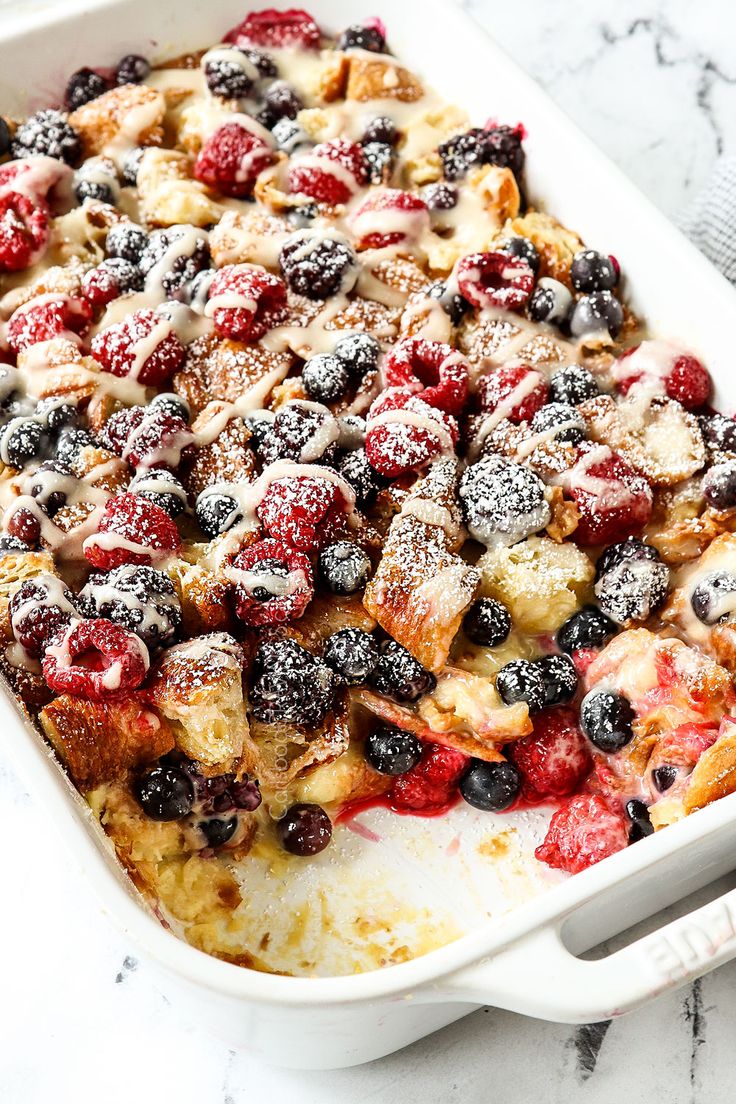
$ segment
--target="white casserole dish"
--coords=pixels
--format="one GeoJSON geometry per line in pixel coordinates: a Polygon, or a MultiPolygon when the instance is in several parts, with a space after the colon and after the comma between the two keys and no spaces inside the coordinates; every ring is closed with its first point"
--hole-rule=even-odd
{"type": "MultiPolygon", "coordinates": [[[[728,797],[477,929],[440,950],[384,970],[348,977],[292,978],[257,973],[205,956],[165,930],[140,898],[112,854],[108,842],[38,734],[24,720],[8,694],[1,702],[5,746],[98,890],[105,910],[143,951],[167,992],[179,991],[198,1019],[234,1047],[246,1047],[267,1060],[299,1068],[329,1068],[360,1063],[387,1054],[457,1019],[483,1003],[555,1020],[586,1022],[624,1013],[666,990],[699,976],[736,955],[736,890],[605,958],[588,962],[574,956],[729,871],[736,838],[736,795],[728,797]]],[[[386,19],[392,48],[451,102],[458,102],[480,123],[490,114],[507,122],[524,121],[527,131],[529,193],[593,245],[615,249],[627,278],[626,294],[656,333],[685,341],[703,357],[719,385],[721,407],[733,407],[731,317],[736,307],[736,292],[677,232],[458,8],[441,0],[404,0],[400,6],[379,0],[316,0],[309,8],[323,26],[335,29],[373,13],[386,19]]],[[[0,45],[0,108],[20,112],[57,100],[66,75],[83,64],[105,64],[134,49],[162,58],[211,43],[256,4],[232,0],[160,0],[154,5],[141,0],[76,1],[7,35],[0,45]]]]}

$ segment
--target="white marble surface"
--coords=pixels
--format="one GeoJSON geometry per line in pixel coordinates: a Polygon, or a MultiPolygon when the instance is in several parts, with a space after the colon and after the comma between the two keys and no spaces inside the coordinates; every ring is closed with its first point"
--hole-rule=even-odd
{"type": "MultiPolygon", "coordinates": [[[[254,1099],[341,1102],[485,1101],[606,1104],[629,1099],[676,1104],[713,1104],[732,1099],[733,1019],[736,1012],[736,963],[711,975],[692,988],[615,1023],[576,1030],[486,1009],[401,1053],[359,1069],[327,1073],[291,1073],[264,1068],[208,1039],[158,994],[134,952],[103,918],[88,888],[71,866],[43,811],[18,782],[0,749],[0,839],[4,840],[3,906],[0,912],[0,945],[3,949],[0,1012],[0,1099],[6,1104],[104,1100],[106,1104],[170,1101],[180,1104],[244,1104],[254,1099]]],[[[523,5],[493,0],[470,0],[469,4],[501,43],[666,212],[674,217],[703,181],[720,151],[736,152],[736,12],[729,0],[621,0],[584,4],[577,0],[527,0],[523,5]]],[[[24,0],[0,4],[0,18],[21,8],[24,0]]]]}

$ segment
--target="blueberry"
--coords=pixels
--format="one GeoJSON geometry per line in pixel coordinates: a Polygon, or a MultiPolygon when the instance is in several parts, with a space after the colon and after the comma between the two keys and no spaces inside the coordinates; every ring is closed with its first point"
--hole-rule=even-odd
{"type": "Polygon", "coordinates": [[[379,143],[383,145],[394,146],[398,138],[398,132],[395,124],[393,120],[386,116],[377,116],[370,121],[366,126],[361,139],[361,144],[365,146],[372,143],[379,143]]]}
{"type": "Polygon", "coordinates": [[[332,354],[345,364],[351,376],[357,379],[361,379],[370,371],[376,368],[381,354],[381,347],[377,340],[369,334],[364,332],[356,332],[340,339],[336,344],[332,354]]]}
{"type": "Polygon", "coordinates": [[[726,571],[721,570],[709,573],[698,582],[690,595],[690,604],[696,616],[703,624],[710,625],[727,621],[736,608],[736,576],[726,571]]]}
{"type": "Polygon", "coordinates": [[[48,431],[52,434],[58,433],[67,426],[77,425],[79,418],[79,413],[76,407],[70,404],[61,402],[57,399],[48,399],[38,403],[37,414],[44,414],[48,431]]]}
{"type": "Polygon", "coordinates": [[[575,407],[566,403],[556,402],[551,402],[539,409],[533,416],[530,427],[532,434],[551,434],[553,440],[573,445],[577,445],[586,438],[586,423],[575,407]]]}
{"type": "Polygon", "coordinates": [[[279,119],[273,124],[272,131],[273,136],[279,148],[290,156],[299,148],[310,144],[311,140],[308,134],[299,124],[292,120],[285,117],[279,119]]]}
{"type": "Polygon", "coordinates": [[[299,233],[288,239],[280,250],[279,262],[282,273],[291,291],[312,300],[326,299],[333,295],[350,290],[354,284],[357,276],[357,261],[354,251],[347,241],[321,236],[318,230],[306,238],[307,232],[299,233]]]}
{"type": "Polygon", "coordinates": [[[364,551],[351,542],[342,540],[324,547],[319,554],[318,569],[319,577],[332,593],[343,595],[353,594],[365,587],[371,575],[371,561],[364,551]]]}
{"type": "Polygon", "coordinates": [[[162,410],[173,417],[177,417],[188,423],[191,417],[191,412],[189,404],[186,399],[174,393],[162,393],[156,394],[149,405],[157,410],[162,410]]]}
{"type": "Polygon", "coordinates": [[[52,460],[41,464],[33,475],[29,493],[43,508],[51,518],[66,504],[68,492],[78,483],[72,471],[68,466],[52,460]],[[49,473],[51,478],[46,478],[49,473]]]}
{"type": "Polygon", "coordinates": [[[41,423],[30,419],[14,418],[4,427],[0,441],[0,457],[4,463],[19,469],[32,460],[37,458],[41,453],[45,443],[44,428],[41,423]]]}
{"type": "Polygon", "coordinates": [[[495,647],[505,642],[511,630],[511,618],[507,608],[493,598],[485,597],[477,600],[470,606],[463,619],[462,626],[466,636],[475,644],[488,647],[495,647]]]}
{"type": "MultiPolygon", "coordinates": [[[[273,558],[263,558],[253,564],[251,570],[255,574],[262,575],[266,574],[286,579],[288,578],[288,566],[283,561],[273,558]]],[[[248,589],[249,596],[259,602],[266,602],[271,600],[275,593],[266,586],[258,585],[248,589]]]]}
{"type": "Polygon", "coordinates": [[[736,460],[727,460],[711,467],[706,473],[703,480],[703,494],[708,504],[718,510],[726,510],[736,506],[736,460]]]}
{"type": "Polygon", "coordinates": [[[121,258],[135,265],[140,263],[141,257],[148,244],[149,237],[144,228],[133,222],[123,220],[113,225],[108,232],[105,244],[106,255],[111,258],[121,258]]]}
{"type": "Polygon", "coordinates": [[[295,207],[291,207],[288,211],[286,218],[290,225],[296,229],[301,229],[308,228],[312,222],[319,214],[319,207],[314,203],[308,203],[295,207]]]}
{"type": "Polygon", "coordinates": [[[30,547],[27,543],[20,539],[6,534],[0,537],[0,557],[17,552],[24,553],[30,551],[30,547]]]}
{"type": "Polygon", "coordinates": [[[545,487],[541,480],[529,469],[499,456],[489,456],[468,467],[463,474],[459,487],[459,495],[467,528],[473,538],[491,547],[509,546],[544,528],[550,520],[551,512],[545,494],[545,487]]]}
{"type": "Polygon", "coordinates": [[[135,787],[135,794],[146,815],[151,819],[158,821],[168,821],[180,819],[191,811],[194,800],[194,791],[191,780],[185,772],[177,768],[158,766],[139,779],[135,787]]]}
{"type": "Polygon", "coordinates": [[[149,500],[162,509],[172,518],[177,518],[183,513],[187,505],[187,497],[185,489],[178,479],[166,469],[159,469],[153,468],[144,470],[135,476],[129,485],[129,491],[149,500]]]}
{"type": "Polygon", "coordinates": [[[536,322],[543,322],[559,325],[566,319],[573,301],[572,295],[566,286],[560,282],[550,277],[543,277],[538,283],[530,299],[528,308],[530,318],[536,322]]]}
{"type": "Polygon", "coordinates": [[[571,265],[570,274],[571,282],[576,291],[587,293],[606,290],[610,291],[615,287],[618,281],[618,270],[611,258],[591,249],[587,249],[578,252],[574,257],[571,265]]]}
{"type": "Polygon", "coordinates": [[[549,394],[551,402],[566,403],[572,405],[578,405],[599,394],[599,389],[594,377],[588,369],[580,365],[569,365],[559,370],[552,375],[549,382],[549,394]]]}
{"type": "Polygon", "coordinates": [[[421,759],[422,745],[419,739],[413,734],[389,725],[383,725],[374,731],[367,737],[365,745],[365,756],[372,767],[381,774],[392,776],[399,776],[412,769],[421,759]]]}
{"type": "Polygon", "coordinates": [[[543,676],[538,666],[528,661],[519,659],[511,661],[500,669],[496,678],[496,689],[503,702],[508,706],[522,701],[527,704],[530,713],[537,713],[545,706],[546,690],[543,676]]]}
{"type": "Polygon", "coordinates": [[[108,184],[95,180],[81,178],[74,184],[74,193],[75,197],[80,204],[89,199],[110,205],[114,205],[115,199],[115,195],[112,187],[108,184]]]}
{"type": "Polygon", "coordinates": [[[309,399],[328,405],[339,401],[346,393],[349,383],[349,377],[346,365],[334,355],[323,353],[318,353],[310,358],[303,367],[301,377],[303,385],[309,399]]]}
{"type": "Polygon", "coordinates": [[[488,762],[478,759],[473,759],[468,769],[461,779],[459,786],[461,795],[468,804],[484,811],[501,812],[510,807],[518,796],[521,786],[521,778],[515,766],[509,762],[488,762]]]}
{"type": "Polygon", "coordinates": [[[532,241],[526,238],[519,236],[514,236],[499,243],[496,247],[496,251],[524,260],[536,275],[540,265],[540,257],[538,252],[532,241]]]}
{"type": "Polygon", "coordinates": [[[370,465],[364,447],[344,453],[336,462],[336,469],[344,480],[351,486],[356,496],[356,504],[363,509],[374,502],[383,484],[380,477],[370,465]]]}
{"type": "Polygon", "coordinates": [[[568,702],[574,697],[578,684],[578,674],[572,661],[567,655],[549,655],[537,661],[536,665],[542,676],[545,688],[545,706],[554,706],[568,702]]]}
{"type": "Polygon", "coordinates": [[[652,774],[652,779],[656,788],[660,792],[664,792],[669,789],[673,785],[677,778],[677,768],[670,764],[665,764],[653,769],[652,774]]]}
{"type": "Polygon", "coordinates": [[[336,46],[338,50],[360,49],[376,53],[384,53],[386,46],[385,40],[381,32],[377,27],[354,24],[345,29],[338,38],[336,46]]]}
{"type": "Polygon", "coordinates": [[[643,622],[665,602],[669,584],[669,569],[660,560],[657,550],[635,538],[629,539],[606,549],[598,560],[595,593],[602,611],[620,626],[633,621],[643,622]]]}
{"type": "Polygon", "coordinates": [[[310,856],[318,854],[326,848],[330,842],[332,834],[332,824],[328,815],[321,806],[311,803],[299,803],[290,807],[277,824],[277,834],[284,850],[296,856],[310,856]]]}
{"type": "Polygon", "coordinates": [[[470,303],[458,292],[450,289],[445,281],[436,281],[427,289],[426,294],[430,297],[437,300],[454,325],[458,325],[464,315],[470,307],[470,303]]]}
{"type": "Polygon", "coordinates": [[[377,663],[379,654],[378,646],[372,635],[357,628],[349,627],[338,631],[329,637],[325,643],[323,654],[324,662],[350,685],[359,685],[366,682],[377,663]]]}
{"type": "Polygon", "coordinates": [[[631,705],[626,697],[617,692],[595,689],[588,693],[581,704],[580,717],[582,730],[598,750],[608,753],[614,753],[628,744],[634,738],[632,723],[635,715],[631,705]]]}
{"type": "Polygon", "coordinates": [[[632,799],[627,801],[625,807],[627,815],[632,822],[629,831],[628,838],[630,844],[638,841],[646,836],[653,834],[654,830],[647,806],[640,800],[632,799]]]}
{"type": "Polygon", "coordinates": [[[10,134],[10,130],[6,121],[1,115],[0,118],[0,156],[4,156],[9,152],[11,139],[10,134]]]}
{"type": "Polygon", "coordinates": [[[66,86],[64,97],[65,105],[69,111],[73,111],[103,94],[109,89],[109,84],[103,77],[89,68],[81,68],[72,74],[66,86]]]}
{"type": "Polygon", "coordinates": [[[292,639],[262,642],[254,659],[250,696],[250,703],[256,718],[265,723],[277,723],[316,726],[322,723],[333,704],[340,683],[333,671],[324,663],[292,639]]]}
{"type": "Polygon", "coordinates": [[[427,206],[430,211],[444,211],[453,209],[457,204],[459,196],[458,189],[451,185],[443,182],[438,182],[426,186],[422,192],[422,197],[427,206]]]}
{"type": "Polygon", "coordinates": [[[436,685],[435,677],[418,662],[404,647],[394,640],[389,640],[383,644],[378,662],[370,677],[370,684],[378,693],[400,703],[414,702],[424,694],[433,690],[436,685]]]}
{"type": "Polygon", "coordinates": [[[389,182],[395,158],[394,152],[391,145],[375,142],[363,145],[363,153],[367,168],[369,181],[374,184],[384,184],[389,182]]]}
{"type": "Polygon", "coordinates": [[[88,447],[95,447],[97,443],[95,439],[87,429],[71,426],[63,429],[58,438],[55,453],[56,459],[66,464],[73,465],[79,458],[81,451],[88,447]]]}
{"type": "Polygon", "coordinates": [[[150,64],[144,57],[134,54],[124,55],[118,63],[116,73],[116,82],[119,85],[130,84],[139,84],[146,80],[152,70],[150,64]]]}
{"type": "Polygon", "coordinates": [[[126,152],[121,159],[121,178],[123,183],[129,186],[135,187],[137,182],[138,173],[143,156],[146,151],[146,147],[137,146],[126,152]]]}
{"type": "Polygon", "coordinates": [[[39,155],[45,155],[73,165],[78,161],[81,154],[81,143],[79,134],[68,122],[65,114],[53,109],[46,109],[38,112],[28,118],[17,130],[11,148],[13,158],[22,158],[39,155]]]}
{"type": "Polygon", "coordinates": [[[626,561],[649,560],[658,563],[660,559],[659,554],[653,546],[647,544],[638,538],[631,536],[625,540],[607,547],[598,558],[596,565],[596,580],[600,579],[626,561]]]}
{"type": "Polygon", "coordinates": [[[239,502],[236,498],[217,490],[206,488],[199,496],[196,502],[195,509],[196,520],[204,533],[208,538],[213,539],[230,529],[242,519],[239,502]]]}
{"type": "Polygon", "coordinates": [[[214,817],[199,821],[197,825],[205,839],[207,847],[214,849],[221,847],[229,841],[236,832],[238,825],[238,817],[234,816],[226,820],[214,817]]]}
{"type": "Polygon", "coordinates": [[[600,648],[613,636],[618,632],[618,627],[612,620],[599,610],[592,606],[586,606],[581,610],[575,613],[564,623],[558,631],[556,640],[561,651],[570,654],[580,649],[595,648],[600,648]]]}
{"type": "Polygon", "coordinates": [[[240,99],[248,96],[253,88],[253,80],[247,68],[247,58],[243,53],[242,64],[230,57],[226,58],[213,57],[205,63],[205,78],[209,91],[214,95],[229,99],[240,99]]]}
{"type": "Polygon", "coordinates": [[[609,291],[596,291],[579,299],[573,310],[570,320],[570,330],[573,336],[578,337],[607,330],[611,338],[615,339],[620,332],[623,324],[623,309],[617,298],[609,291]]]}

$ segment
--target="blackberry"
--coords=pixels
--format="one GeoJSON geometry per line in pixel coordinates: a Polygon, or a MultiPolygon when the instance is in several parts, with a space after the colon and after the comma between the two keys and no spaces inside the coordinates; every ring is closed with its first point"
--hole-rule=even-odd
{"type": "Polygon", "coordinates": [[[500,126],[489,128],[473,128],[466,132],[453,136],[439,145],[438,151],[443,167],[445,177],[452,181],[463,177],[473,165],[491,164],[510,169],[516,177],[520,176],[524,163],[524,153],[521,143],[521,134],[519,128],[511,128],[507,126],[500,126]]]}
{"type": "Polygon", "coordinates": [[[293,120],[305,105],[294,88],[285,81],[279,80],[273,82],[266,91],[264,99],[266,109],[273,116],[274,122],[284,117],[293,120]]]}
{"type": "Polygon", "coordinates": [[[310,248],[305,249],[305,234],[298,234],[286,241],[281,250],[279,260],[281,271],[291,291],[312,300],[320,300],[351,289],[357,274],[357,261],[354,251],[348,243],[334,238],[314,236],[310,248]]]}
{"type": "Polygon", "coordinates": [[[89,199],[110,205],[114,205],[115,201],[115,194],[111,185],[104,183],[100,181],[81,178],[74,184],[74,194],[77,201],[80,204],[89,199]]]}
{"type": "Polygon", "coordinates": [[[736,460],[728,460],[711,467],[705,474],[702,485],[704,497],[710,506],[721,511],[730,509],[736,505],[736,460]]]}
{"type": "Polygon", "coordinates": [[[332,835],[332,824],[328,815],[321,806],[311,803],[300,803],[291,806],[277,824],[277,835],[284,850],[296,856],[304,857],[318,854],[328,846],[332,835]]]}
{"type": "Polygon", "coordinates": [[[436,680],[433,674],[427,670],[404,647],[394,640],[388,640],[382,646],[378,661],[369,679],[370,685],[381,695],[399,703],[408,703],[413,702],[426,693],[432,691],[436,685],[436,680]]]}
{"type": "Polygon", "coordinates": [[[568,288],[560,282],[550,277],[544,277],[538,281],[529,301],[528,308],[529,315],[532,321],[560,325],[566,320],[573,302],[573,298],[568,288]]]}
{"type": "Polygon", "coordinates": [[[599,389],[594,377],[590,371],[581,365],[569,365],[559,370],[552,375],[549,382],[549,393],[550,401],[578,405],[599,394],[599,389]]]}
{"type": "Polygon", "coordinates": [[[189,404],[186,399],[174,393],[158,393],[152,400],[150,406],[156,409],[164,411],[173,417],[177,417],[188,423],[191,418],[191,412],[189,404]]]}
{"type": "Polygon", "coordinates": [[[554,431],[552,435],[555,441],[576,445],[586,438],[586,423],[575,407],[566,403],[551,402],[539,409],[533,416],[530,427],[532,434],[540,434],[554,431]]]}
{"type": "Polygon", "coordinates": [[[63,429],[58,438],[55,453],[55,458],[65,464],[72,466],[79,458],[81,452],[84,448],[97,446],[97,442],[91,433],[85,428],[71,426],[63,429]]]}
{"type": "Polygon", "coordinates": [[[8,535],[2,535],[0,538],[0,558],[6,555],[16,553],[25,553],[31,550],[30,545],[16,537],[8,535]]]}
{"type": "Polygon", "coordinates": [[[492,164],[501,167],[510,169],[516,178],[520,178],[525,162],[525,156],[522,144],[522,128],[500,125],[491,127],[485,130],[484,147],[484,163],[492,164]]]}
{"type": "Polygon", "coordinates": [[[257,719],[265,723],[277,723],[316,726],[322,723],[333,705],[339,683],[336,675],[328,666],[293,640],[288,639],[261,643],[254,660],[250,697],[251,706],[257,719]]]}
{"type": "Polygon", "coordinates": [[[570,275],[571,282],[576,291],[586,293],[605,290],[611,291],[618,282],[618,270],[611,258],[591,249],[580,250],[574,257],[571,264],[570,275]]]}
{"type": "Polygon", "coordinates": [[[126,564],[107,573],[93,573],[78,597],[89,616],[107,618],[139,636],[150,649],[164,647],[172,643],[182,622],[182,610],[173,583],[166,573],[147,566],[126,564]]]}
{"type": "Polygon", "coordinates": [[[10,599],[8,610],[13,635],[31,657],[37,658],[42,656],[51,638],[68,625],[72,617],[77,614],[74,596],[64,583],[52,575],[40,575],[23,582],[10,599]]]}
{"type": "Polygon", "coordinates": [[[357,628],[349,627],[338,631],[328,638],[324,646],[323,660],[350,685],[359,685],[366,682],[377,662],[379,653],[378,646],[372,635],[357,628]]]}
{"type": "Polygon", "coordinates": [[[359,49],[381,54],[385,52],[386,44],[384,36],[377,27],[355,24],[346,28],[338,38],[336,46],[338,50],[359,49]]]}
{"type": "Polygon", "coordinates": [[[539,253],[531,240],[520,236],[515,236],[501,242],[496,247],[497,251],[519,258],[527,262],[529,266],[535,274],[539,271],[540,261],[539,253]]]}
{"type": "Polygon", "coordinates": [[[201,492],[197,499],[195,509],[196,520],[204,533],[208,538],[213,539],[230,529],[242,519],[238,499],[215,489],[207,488],[201,492]]]}
{"type": "Polygon", "coordinates": [[[158,821],[170,821],[180,819],[190,814],[194,801],[194,791],[191,780],[183,770],[167,766],[158,766],[146,774],[134,785],[134,792],[145,814],[151,819],[158,821]]]}
{"type": "Polygon", "coordinates": [[[505,606],[493,598],[485,597],[477,600],[470,606],[463,619],[462,626],[466,636],[475,644],[488,647],[495,647],[505,642],[511,630],[511,617],[505,606]]]}
{"type": "Polygon", "coordinates": [[[453,209],[457,204],[459,196],[457,189],[451,185],[441,182],[426,185],[422,192],[422,197],[427,206],[430,211],[444,211],[453,209]]]}
{"type": "Polygon", "coordinates": [[[332,354],[345,364],[351,376],[357,379],[362,379],[370,371],[376,368],[381,354],[381,349],[377,340],[369,334],[364,332],[356,332],[338,340],[332,354]]]}
{"type": "Polygon", "coordinates": [[[460,794],[469,805],[484,811],[501,812],[509,808],[517,798],[521,788],[521,777],[515,766],[509,762],[488,762],[478,759],[473,759],[469,767],[459,782],[460,794]]]}
{"type": "Polygon", "coordinates": [[[45,155],[73,165],[78,161],[81,154],[81,142],[79,134],[68,122],[65,114],[52,108],[37,112],[28,118],[17,130],[11,147],[12,157],[16,159],[39,155],[45,155]]]}
{"type": "Polygon", "coordinates": [[[708,626],[727,621],[731,615],[736,604],[736,576],[727,571],[721,570],[711,572],[701,579],[692,591],[690,598],[691,608],[699,620],[708,626]]]}
{"type": "Polygon", "coordinates": [[[537,665],[525,660],[512,660],[500,669],[496,678],[496,689],[503,702],[508,706],[522,701],[527,704],[530,714],[541,711],[545,704],[546,690],[542,672],[537,665]]]}
{"type": "Polygon", "coordinates": [[[349,377],[347,368],[343,362],[332,354],[318,353],[310,358],[305,364],[302,370],[301,377],[304,388],[309,399],[327,405],[337,402],[345,396],[349,383],[349,377]]]}
{"type": "Polygon", "coordinates": [[[263,50],[252,47],[243,47],[243,52],[249,60],[257,69],[260,77],[272,79],[278,77],[278,68],[273,58],[263,50]]]}
{"type": "Polygon", "coordinates": [[[586,606],[581,610],[575,613],[564,623],[558,631],[556,640],[561,651],[570,654],[580,649],[601,648],[613,636],[618,632],[618,627],[612,620],[599,610],[592,606],[586,606]]]}
{"type": "Polygon", "coordinates": [[[161,508],[172,518],[177,518],[183,513],[187,505],[187,496],[184,487],[176,477],[166,469],[153,468],[142,471],[131,480],[128,490],[152,502],[161,508]]]}
{"type": "Polygon", "coordinates": [[[367,125],[360,140],[362,145],[364,146],[374,143],[378,143],[383,145],[394,146],[398,139],[398,132],[395,124],[392,119],[386,116],[378,116],[370,120],[367,125]]]}
{"type": "Polygon", "coordinates": [[[143,156],[146,151],[146,147],[139,146],[133,148],[125,153],[121,162],[121,178],[123,183],[134,188],[137,184],[138,173],[143,156]]]}
{"type": "Polygon", "coordinates": [[[568,702],[574,697],[578,684],[578,674],[572,661],[567,655],[549,655],[535,662],[543,678],[545,690],[545,706],[554,706],[568,702]]]}
{"type": "Polygon", "coordinates": [[[617,692],[594,689],[588,693],[581,704],[580,717],[582,730],[597,749],[606,753],[614,753],[630,742],[633,737],[632,723],[634,719],[634,712],[627,698],[617,692]]]}
{"type": "Polygon", "coordinates": [[[707,447],[714,451],[736,452],[736,420],[717,413],[716,414],[699,416],[698,420],[702,435],[707,447]]]}
{"type": "Polygon", "coordinates": [[[465,314],[470,308],[470,303],[458,292],[450,289],[444,281],[435,281],[427,290],[426,294],[430,297],[437,300],[454,325],[458,325],[465,314]]]}
{"type": "Polygon", "coordinates": [[[325,439],[329,440],[329,435],[325,435],[325,422],[333,417],[330,413],[307,409],[295,402],[285,404],[279,409],[272,421],[265,423],[266,429],[259,428],[252,443],[259,457],[265,465],[280,459],[288,459],[299,461],[301,456],[308,454],[315,460],[321,459],[314,451],[325,439]]]}
{"type": "Polygon", "coordinates": [[[490,547],[509,546],[544,528],[552,516],[546,499],[544,483],[529,469],[494,455],[484,459],[466,469],[460,481],[459,494],[467,526],[472,537],[490,547]]]}
{"type": "Polygon", "coordinates": [[[371,569],[371,562],[368,556],[356,545],[348,541],[339,541],[322,549],[319,555],[318,564],[319,577],[332,593],[343,595],[353,594],[365,587],[370,577],[371,569]]]}
{"type": "Polygon", "coordinates": [[[149,237],[144,228],[133,222],[123,220],[113,225],[108,232],[105,244],[106,257],[123,259],[136,266],[140,264],[141,258],[149,242],[149,237]]]}
{"type": "Polygon", "coordinates": [[[0,458],[6,464],[19,469],[23,468],[25,464],[39,457],[43,450],[46,443],[44,429],[41,423],[32,419],[26,419],[19,417],[11,420],[3,429],[0,438],[0,458]]]}
{"type": "Polygon", "coordinates": [[[607,330],[611,337],[615,339],[620,332],[623,325],[623,309],[617,298],[609,291],[597,291],[580,298],[574,308],[570,318],[570,330],[573,336],[580,337],[586,334],[607,330]]]}
{"type": "Polygon", "coordinates": [[[390,145],[376,142],[363,144],[363,153],[367,167],[369,182],[375,184],[387,184],[390,178],[395,158],[394,151],[390,145]]]}
{"type": "Polygon", "coordinates": [[[84,67],[78,70],[72,74],[67,83],[64,95],[64,102],[68,111],[73,111],[98,97],[108,90],[109,84],[103,77],[89,68],[84,67]]]}
{"type": "MultiPolygon", "coordinates": [[[[161,276],[161,284],[168,298],[180,298],[184,292],[185,285],[191,282],[201,270],[210,267],[211,261],[207,239],[202,235],[196,235],[193,245],[188,245],[187,250],[174,259],[170,268],[161,276]]],[[[176,242],[187,236],[191,228],[175,226],[152,231],[140,259],[140,267],[144,277],[149,274],[176,242]]]]}
{"type": "Polygon", "coordinates": [[[206,62],[204,72],[207,85],[210,92],[214,95],[229,99],[239,99],[247,97],[253,88],[253,79],[248,70],[247,57],[243,54],[242,64],[230,58],[218,58],[214,57],[206,62]]]}
{"type": "Polygon", "coordinates": [[[339,474],[354,490],[356,497],[356,505],[362,508],[369,506],[375,501],[379,491],[384,484],[369,462],[364,447],[345,453],[337,459],[335,466],[339,474]]]}
{"type": "Polygon", "coordinates": [[[136,265],[120,257],[111,257],[101,262],[96,271],[100,271],[109,277],[119,289],[121,294],[143,290],[143,279],[139,269],[136,265]]]}
{"type": "Polygon", "coordinates": [[[645,621],[665,602],[669,584],[669,569],[660,560],[656,550],[632,537],[625,541],[606,550],[598,560],[595,593],[600,607],[604,613],[619,625],[645,621]]]}
{"type": "Polygon", "coordinates": [[[299,149],[310,144],[311,140],[306,131],[296,122],[288,118],[284,117],[275,121],[272,127],[272,133],[278,147],[290,156],[299,149]]]}
{"type": "Polygon", "coordinates": [[[120,59],[117,66],[116,73],[116,85],[135,84],[139,84],[146,80],[152,70],[150,64],[144,57],[134,54],[129,54],[120,59]]]}
{"type": "Polygon", "coordinates": [[[260,447],[268,435],[274,423],[274,414],[269,411],[255,411],[247,414],[244,419],[244,423],[250,435],[249,444],[260,456],[260,447]]]}
{"type": "Polygon", "coordinates": [[[368,735],[365,744],[365,757],[374,770],[382,774],[395,777],[404,774],[418,764],[422,755],[422,743],[414,734],[389,725],[383,725],[368,735]]]}

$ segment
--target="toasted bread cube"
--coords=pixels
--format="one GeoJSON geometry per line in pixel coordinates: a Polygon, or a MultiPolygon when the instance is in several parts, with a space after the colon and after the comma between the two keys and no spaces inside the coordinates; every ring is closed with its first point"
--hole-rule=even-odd
{"type": "Polygon", "coordinates": [[[165,111],[165,100],[161,93],[143,84],[137,85],[128,84],[116,87],[80,107],[69,116],[69,122],[81,136],[84,158],[101,153],[117,140],[130,144],[149,146],[160,145],[163,138],[162,123],[165,111]]]}

